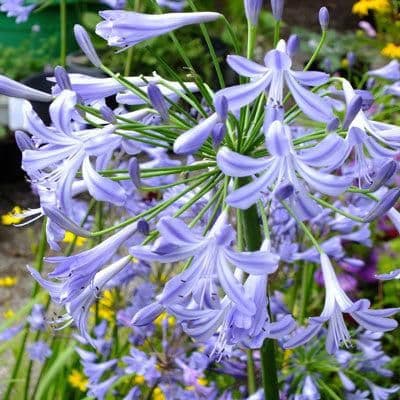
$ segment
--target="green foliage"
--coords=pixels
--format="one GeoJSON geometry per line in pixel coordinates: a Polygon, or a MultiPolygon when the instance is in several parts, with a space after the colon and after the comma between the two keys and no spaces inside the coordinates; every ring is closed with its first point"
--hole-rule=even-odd
{"type": "Polygon", "coordinates": [[[25,42],[19,47],[11,47],[0,45],[0,73],[14,79],[19,80],[25,78],[35,72],[41,71],[48,65],[52,65],[57,64],[57,58],[49,56],[53,51],[54,46],[56,46],[57,40],[55,36],[46,39],[38,41],[38,45],[33,48],[29,42],[25,42]]]}

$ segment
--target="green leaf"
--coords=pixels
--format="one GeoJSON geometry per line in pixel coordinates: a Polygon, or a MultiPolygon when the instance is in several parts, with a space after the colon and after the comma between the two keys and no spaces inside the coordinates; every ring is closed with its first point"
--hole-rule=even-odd
{"type": "Polygon", "coordinates": [[[72,343],[63,351],[59,353],[57,357],[43,376],[42,380],[39,385],[36,395],[35,399],[40,400],[44,399],[46,394],[49,390],[49,387],[56,381],[55,379],[65,366],[68,362],[75,351],[75,343],[72,343]]]}

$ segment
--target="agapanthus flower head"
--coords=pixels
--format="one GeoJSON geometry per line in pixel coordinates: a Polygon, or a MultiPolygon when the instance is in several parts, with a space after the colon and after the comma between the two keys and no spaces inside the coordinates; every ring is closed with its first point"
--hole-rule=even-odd
{"type": "Polygon", "coordinates": [[[29,355],[29,358],[34,361],[38,361],[42,363],[49,357],[51,356],[52,352],[47,343],[41,340],[36,342],[35,342],[27,346],[27,351],[29,355]]]}

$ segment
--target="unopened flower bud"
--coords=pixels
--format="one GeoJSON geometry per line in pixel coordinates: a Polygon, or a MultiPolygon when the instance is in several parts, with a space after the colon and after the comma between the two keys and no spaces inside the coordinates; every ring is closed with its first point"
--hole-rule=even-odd
{"type": "Polygon", "coordinates": [[[16,131],[15,134],[15,140],[18,147],[21,152],[25,150],[29,150],[34,149],[34,144],[31,138],[24,132],[20,131],[16,131]]]}
{"type": "Polygon", "coordinates": [[[149,234],[150,230],[150,229],[149,225],[147,221],[143,219],[142,219],[138,221],[137,228],[139,232],[146,236],[149,234]]]}
{"type": "Polygon", "coordinates": [[[360,111],[362,107],[362,97],[358,95],[355,95],[351,100],[348,105],[345,117],[343,124],[343,129],[347,129],[353,121],[354,119],[360,111]]]}
{"type": "Polygon", "coordinates": [[[116,118],[114,113],[111,109],[111,108],[106,105],[102,105],[99,110],[103,119],[111,124],[115,124],[116,122],[116,118]]]}
{"type": "Polygon", "coordinates": [[[222,142],[225,136],[226,132],[226,128],[225,124],[221,123],[217,123],[213,129],[211,135],[214,148],[218,148],[222,142]]]}
{"type": "Polygon", "coordinates": [[[392,160],[388,160],[388,161],[378,168],[372,182],[367,191],[374,192],[380,188],[384,185],[392,178],[395,173],[397,169],[397,165],[396,161],[392,160]]]}
{"type": "Polygon", "coordinates": [[[263,0],[244,0],[244,4],[246,17],[249,22],[253,25],[255,26],[257,25],[263,2],[263,0]]]}
{"type": "Polygon", "coordinates": [[[148,96],[152,105],[154,108],[160,115],[163,120],[166,121],[169,119],[168,110],[168,106],[161,91],[157,85],[150,83],[148,86],[147,90],[148,96]]]}
{"type": "Polygon", "coordinates": [[[271,0],[271,3],[272,13],[274,17],[277,21],[280,21],[282,19],[284,4],[284,0],[271,0]]]}
{"type": "Polygon", "coordinates": [[[74,27],[74,32],[75,38],[78,44],[83,52],[92,64],[97,67],[101,66],[102,62],[98,56],[94,47],[86,30],[80,25],[76,24],[74,27]]]}
{"type": "Polygon", "coordinates": [[[154,321],[164,310],[163,306],[157,302],[155,302],[139,310],[134,316],[131,322],[133,326],[143,326],[148,325],[154,321]]]}
{"type": "Polygon", "coordinates": [[[141,185],[140,175],[139,166],[137,159],[134,157],[132,157],[129,162],[128,168],[129,174],[130,177],[132,181],[136,188],[139,188],[141,185]]]}
{"type": "Polygon", "coordinates": [[[229,112],[228,106],[228,102],[225,96],[216,96],[214,100],[214,104],[216,112],[221,122],[225,122],[228,116],[228,110],[229,112]]]}
{"type": "Polygon", "coordinates": [[[69,76],[64,67],[60,66],[56,66],[54,70],[54,76],[57,83],[61,91],[64,90],[72,90],[71,80],[70,82],[69,76]]]}
{"type": "Polygon", "coordinates": [[[291,196],[294,192],[294,186],[290,183],[280,183],[275,189],[274,194],[275,198],[279,201],[282,201],[286,199],[291,196]]]}
{"type": "Polygon", "coordinates": [[[42,206],[43,213],[53,222],[61,228],[65,229],[65,230],[73,233],[78,236],[83,237],[90,237],[91,233],[80,226],[70,219],[61,211],[57,208],[53,206],[42,206]]]}
{"type": "Polygon", "coordinates": [[[287,42],[287,54],[291,57],[292,57],[298,52],[300,44],[300,40],[298,35],[294,34],[290,36],[287,42]]]}
{"type": "Polygon", "coordinates": [[[355,90],[355,93],[360,96],[361,96],[362,100],[362,105],[361,109],[364,111],[367,111],[372,105],[374,101],[374,98],[371,92],[367,90],[355,90]]]}
{"type": "Polygon", "coordinates": [[[327,8],[325,7],[321,7],[319,11],[319,22],[322,30],[324,31],[328,28],[329,22],[329,12],[327,8]]]}
{"type": "Polygon", "coordinates": [[[348,64],[350,68],[354,67],[354,66],[356,62],[356,56],[354,52],[348,52],[346,56],[348,63],[348,64]]]}
{"type": "Polygon", "coordinates": [[[363,219],[364,222],[367,223],[374,221],[374,220],[383,216],[393,207],[394,207],[398,200],[400,196],[400,188],[395,188],[387,191],[384,195],[379,201],[372,209],[363,219]]]}
{"type": "Polygon", "coordinates": [[[266,134],[268,131],[270,126],[274,121],[278,121],[282,122],[284,118],[284,108],[281,106],[271,105],[267,105],[265,108],[265,113],[263,127],[263,132],[266,134]]]}
{"type": "Polygon", "coordinates": [[[337,130],[340,124],[340,120],[336,117],[333,118],[333,119],[329,121],[326,127],[327,132],[333,132],[337,130]]]}

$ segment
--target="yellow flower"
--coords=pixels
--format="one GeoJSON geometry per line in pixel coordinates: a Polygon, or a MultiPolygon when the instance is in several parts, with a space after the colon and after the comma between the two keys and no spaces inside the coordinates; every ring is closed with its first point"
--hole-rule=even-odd
{"type": "Polygon", "coordinates": [[[175,324],[176,319],[172,316],[168,316],[166,312],[162,312],[154,321],[154,322],[157,326],[161,326],[164,320],[167,319],[168,321],[168,325],[169,327],[173,327],[175,324]]]}
{"type": "Polygon", "coordinates": [[[6,214],[1,216],[1,223],[4,225],[10,225],[17,224],[23,220],[24,218],[20,216],[23,212],[23,211],[19,206],[15,206],[11,211],[6,214]]]}
{"type": "Polygon", "coordinates": [[[393,43],[389,43],[381,50],[381,54],[386,57],[391,58],[400,58],[400,46],[393,43]]]}
{"type": "Polygon", "coordinates": [[[114,317],[114,313],[115,297],[111,291],[112,290],[104,290],[103,294],[98,303],[98,313],[99,317],[106,320],[110,322],[113,321],[114,317]]]}
{"type": "Polygon", "coordinates": [[[359,0],[353,5],[352,9],[352,13],[357,14],[361,16],[367,16],[369,11],[374,11],[378,13],[383,14],[389,12],[391,9],[390,1],[388,0],[359,0]]]}
{"type": "Polygon", "coordinates": [[[82,373],[75,369],[73,369],[71,373],[68,377],[68,381],[72,387],[76,388],[83,392],[85,392],[87,388],[88,383],[88,379],[84,377],[82,373]]]}
{"type": "Polygon", "coordinates": [[[341,60],[341,67],[343,68],[347,68],[349,67],[349,63],[347,59],[345,58],[341,60]]]}
{"type": "Polygon", "coordinates": [[[87,239],[82,237],[77,236],[71,232],[67,231],[66,230],[63,240],[64,243],[72,243],[75,239],[76,237],[76,246],[80,247],[83,246],[87,239]]]}
{"type": "Polygon", "coordinates": [[[152,397],[153,400],[166,400],[165,394],[162,391],[159,387],[156,387],[153,392],[152,397]]]}
{"type": "Polygon", "coordinates": [[[355,3],[352,8],[352,13],[355,14],[362,16],[368,15],[369,6],[368,6],[367,2],[363,1],[359,1],[355,3]]]}
{"type": "Polygon", "coordinates": [[[208,384],[208,380],[204,377],[203,378],[199,378],[197,379],[197,383],[202,386],[206,386],[208,384]]]}
{"type": "Polygon", "coordinates": [[[6,276],[1,278],[0,279],[0,287],[11,287],[15,286],[17,282],[17,278],[16,277],[6,276]]]}
{"type": "Polygon", "coordinates": [[[11,318],[16,314],[12,311],[14,310],[9,309],[7,310],[3,313],[4,318],[7,319],[11,318]]]}
{"type": "Polygon", "coordinates": [[[137,385],[141,385],[145,383],[145,377],[142,375],[136,375],[134,378],[134,383],[137,385]]]}

